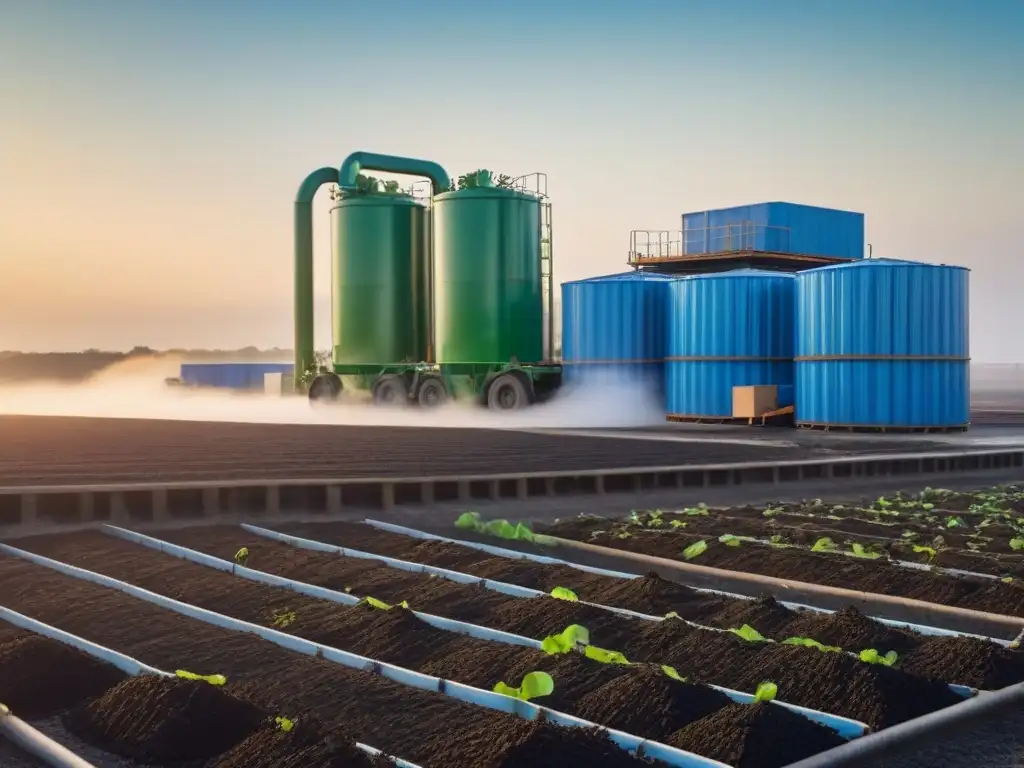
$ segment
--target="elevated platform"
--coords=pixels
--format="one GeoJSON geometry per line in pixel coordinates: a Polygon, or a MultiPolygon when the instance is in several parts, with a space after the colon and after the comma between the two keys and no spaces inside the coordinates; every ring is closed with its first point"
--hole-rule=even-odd
{"type": "Polygon", "coordinates": [[[628,262],[632,267],[647,271],[669,274],[700,274],[727,271],[735,269],[748,268],[793,272],[834,264],[842,263],[849,260],[838,258],[752,250],[743,250],[691,255],[679,253],[672,253],[665,255],[650,255],[634,252],[630,252],[628,262]]]}

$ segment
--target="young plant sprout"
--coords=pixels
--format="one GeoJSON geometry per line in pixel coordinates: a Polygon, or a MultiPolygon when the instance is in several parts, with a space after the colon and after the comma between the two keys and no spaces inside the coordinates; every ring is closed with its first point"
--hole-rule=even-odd
{"type": "Polygon", "coordinates": [[[569,589],[564,587],[556,587],[551,591],[550,596],[554,598],[571,602],[578,602],[579,599],[576,593],[569,589]]]}
{"type": "Polygon", "coordinates": [[[936,557],[937,553],[936,549],[923,545],[913,545],[912,550],[918,554],[923,554],[927,556],[928,562],[930,562],[936,557]]]}
{"type": "Polygon", "coordinates": [[[1024,537],[1015,537],[1009,541],[1009,545],[1011,549],[1015,551],[1019,551],[1024,550],[1024,537]]]}
{"type": "Polygon", "coordinates": [[[574,650],[578,647],[589,645],[590,640],[589,631],[581,625],[570,625],[561,633],[545,637],[542,643],[542,648],[546,653],[553,655],[567,653],[574,650]]]}
{"type": "Polygon", "coordinates": [[[778,692],[778,688],[776,684],[766,680],[758,685],[754,695],[755,703],[762,702],[770,702],[774,700],[778,692]]]}
{"type": "Polygon", "coordinates": [[[701,503],[694,507],[683,508],[680,513],[690,516],[709,516],[710,512],[706,504],[701,503]]]}
{"type": "Polygon", "coordinates": [[[273,626],[283,629],[289,626],[295,622],[297,618],[297,614],[293,611],[289,611],[285,608],[271,612],[272,624],[273,626]]]}
{"type": "Polygon", "coordinates": [[[857,557],[867,559],[877,559],[883,556],[880,553],[874,552],[868,549],[862,544],[855,542],[852,545],[852,554],[857,557]]]}
{"type": "Polygon", "coordinates": [[[244,566],[249,556],[249,551],[246,547],[242,547],[235,554],[233,559],[236,564],[244,566]]]}
{"type": "Polygon", "coordinates": [[[397,607],[408,609],[409,605],[407,601],[403,601],[396,606],[391,605],[383,601],[367,596],[360,601],[360,604],[365,604],[377,610],[388,611],[392,610],[392,608],[397,607]]]}
{"type": "Polygon", "coordinates": [[[584,649],[584,655],[588,658],[606,664],[630,665],[628,659],[621,653],[595,647],[587,644],[584,649]]]}
{"type": "Polygon", "coordinates": [[[674,667],[667,665],[661,665],[662,672],[667,676],[679,682],[686,683],[688,679],[680,675],[674,667]]]}
{"type": "Polygon", "coordinates": [[[707,550],[708,546],[706,540],[702,540],[690,545],[683,551],[682,556],[685,560],[689,561],[701,555],[707,550]]]}
{"type": "Polygon", "coordinates": [[[726,534],[719,537],[718,541],[732,547],[740,547],[743,541],[754,541],[753,537],[739,536],[730,534],[726,534]]]}
{"type": "Polygon", "coordinates": [[[549,674],[539,671],[534,671],[525,675],[519,687],[514,688],[502,682],[497,683],[492,690],[497,693],[524,701],[529,701],[533,699],[550,695],[554,690],[554,680],[549,674]]]}
{"type": "Polygon", "coordinates": [[[812,547],[810,551],[817,552],[833,552],[836,550],[836,546],[833,540],[829,537],[822,537],[817,540],[812,547]]]}
{"type": "Polygon", "coordinates": [[[670,526],[675,529],[687,527],[690,522],[677,519],[670,520],[670,526]]]}
{"type": "Polygon", "coordinates": [[[858,658],[863,662],[891,667],[895,664],[898,659],[898,654],[894,651],[890,651],[883,655],[879,653],[876,649],[867,649],[860,651],[858,658]]]}
{"type": "Polygon", "coordinates": [[[218,686],[222,686],[226,684],[227,680],[225,676],[217,674],[209,675],[201,675],[184,670],[176,670],[175,675],[179,678],[192,681],[198,681],[205,682],[211,685],[218,686]]]}
{"type": "Polygon", "coordinates": [[[801,637],[791,637],[782,641],[782,644],[795,645],[815,648],[823,652],[840,652],[842,649],[836,646],[827,646],[811,638],[801,637]]]}
{"type": "Polygon", "coordinates": [[[744,640],[750,642],[771,642],[755,629],[747,624],[745,624],[741,627],[728,629],[727,631],[738,636],[744,640]]]}
{"type": "Polygon", "coordinates": [[[279,716],[275,718],[275,723],[281,731],[285,732],[289,732],[293,729],[294,725],[294,721],[284,717],[279,716]]]}

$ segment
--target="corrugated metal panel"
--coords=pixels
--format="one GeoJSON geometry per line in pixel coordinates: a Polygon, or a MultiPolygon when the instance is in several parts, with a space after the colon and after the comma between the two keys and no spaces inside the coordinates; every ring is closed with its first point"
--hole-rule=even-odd
{"type": "Polygon", "coordinates": [[[666,365],[667,413],[681,417],[730,418],[732,414],[732,387],[751,385],[793,385],[794,309],[794,278],[790,274],[745,269],[678,279],[669,285],[669,326],[666,365]]]}
{"type": "Polygon", "coordinates": [[[180,378],[184,384],[199,387],[222,388],[237,390],[262,390],[264,386],[264,373],[281,373],[291,377],[294,365],[287,363],[259,362],[261,363],[186,363],[181,365],[180,378]]]}
{"type": "Polygon", "coordinates": [[[784,202],[771,202],[684,214],[682,218],[684,253],[690,255],[746,250],[765,251],[840,258],[860,259],[864,256],[865,242],[864,214],[860,213],[784,202]]]}
{"type": "Polygon", "coordinates": [[[798,424],[873,427],[959,427],[969,422],[969,272],[966,268],[877,259],[810,270],[797,275],[798,328],[797,332],[796,417],[798,424]]]}
{"type": "Polygon", "coordinates": [[[569,384],[599,384],[646,383],[659,390],[663,387],[667,301],[666,286],[673,277],[639,271],[562,283],[563,381],[569,384]]]}

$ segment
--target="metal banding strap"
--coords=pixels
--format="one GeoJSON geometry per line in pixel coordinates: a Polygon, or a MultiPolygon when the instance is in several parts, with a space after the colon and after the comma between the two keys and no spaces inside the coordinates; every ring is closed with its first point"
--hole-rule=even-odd
{"type": "Polygon", "coordinates": [[[789,363],[793,361],[793,357],[774,357],[752,356],[669,356],[665,358],[665,362],[768,362],[789,363]]]}
{"type": "Polygon", "coordinates": [[[574,365],[603,365],[644,364],[659,364],[664,362],[665,358],[652,358],[650,359],[606,359],[564,360],[560,361],[563,366],[574,365]]]}

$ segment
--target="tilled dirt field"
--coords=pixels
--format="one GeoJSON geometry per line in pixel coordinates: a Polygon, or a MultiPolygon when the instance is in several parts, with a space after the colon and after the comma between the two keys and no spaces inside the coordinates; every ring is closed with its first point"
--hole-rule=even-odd
{"type": "MultiPolygon", "coordinates": [[[[228,692],[280,717],[319,719],[327,732],[344,734],[430,768],[452,767],[475,768],[490,759],[496,765],[521,768],[540,763],[538,757],[567,764],[630,768],[641,764],[603,738],[588,732],[573,732],[460,703],[446,697],[395,684],[380,677],[288,651],[253,636],[224,630],[159,608],[112,590],[86,583],[10,557],[0,556],[0,575],[5,606],[166,670],[185,669],[201,674],[220,674],[228,677],[228,692]]],[[[240,755],[230,768],[287,764],[252,762],[252,751],[240,755]]],[[[325,765],[322,760],[291,765],[325,765]]]]}
{"type": "MultiPolygon", "coordinates": [[[[724,630],[749,624],[769,638],[808,637],[855,653],[867,648],[898,652],[900,669],[911,674],[984,689],[998,689],[1024,680],[1024,654],[972,639],[933,637],[891,628],[850,609],[834,614],[791,611],[770,598],[752,601],[710,595],[651,576],[629,581],[590,574],[575,569],[490,557],[473,549],[441,543],[412,543],[405,554],[411,559],[545,591],[561,585],[573,589],[584,600],[661,616],[673,611],[686,620],[724,630]]],[[[251,534],[236,526],[160,532],[161,539],[228,560],[243,545],[251,552],[247,566],[299,581],[395,603],[405,600],[417,610],[540,639],[576,623],[588,627],[596,644],[643,654],[648,642],[658,647],[668,663],[683,663],[702,633],[666,632],[660,625],[587,606],[544,598],[525,599],[359,560],[300,549],[251,534]]]]}
{"type": "MultiPolygon", "coordinates": [[[[445,678],[488,689],[500,681],[516,683],[528,672],[539,669],[554,675],[558,687],[548,703],[554,708],[588,719],[595,714],[594,706],[608,696],[599,690],[624,674],[641,690],[650,688],[638,670],[609,667],[573,654],[552,657],[536,650],[484,641],[432,628],[406,611],[379,611],[366,606],[346,607],[248,581],[98,533],[90,532],[18,541],[23,548],[117,578],[195,605],[250,622],[278,628],[316,642],[445,678]]],[[[782,700],[885,727],[958,702],[959,698],[942,682],[886,667],[862,663],[850,655],[825,653],[801,647],[747,642],[731,634],[697,629],[679,621],[659,623],[620,619],[632,632],[621,631],[617,648],[632,661],[673,665],[682,675],[751,692],[764,680],[776,681],[782,700]]],[[[695,708],[707,715],[726,703],[722,696],[708,696],[704,704],[694,703],[695,694],[674,705],[659,705],[665,720],[642,735],[669,742],[685,717],[693,722],[695,708]]],[[[545,598],[522,601],[559,613],[564,602],[545,598]]],[[[611,637],[591,628],[593,644],[609,648],[611,637]]],[[[550,632],[556,633],[579,620],[564,614],[550,632]]],[[[615,726],[626,711],[596,712],[615,721],[600,724],[615,726]]],[[[418,608],[415,591],[408,599],[418,608]]],[[[624,681],[620,695],[630,686],[624,681]]]]}
{"type": "Polygon", "coordinates": [[[518,432],[514,430],[259,424],[55,417],[0,416],[0,486],[240,479],[413,476],[442,476],[554,471],[574,471],[610,468],[789,460],[857,453],[915,452],[944,449],[948,446],[898,440],[845,442],[840,446],[814,445],[804,448],[696,442],[671,442],[518,432]]]}

